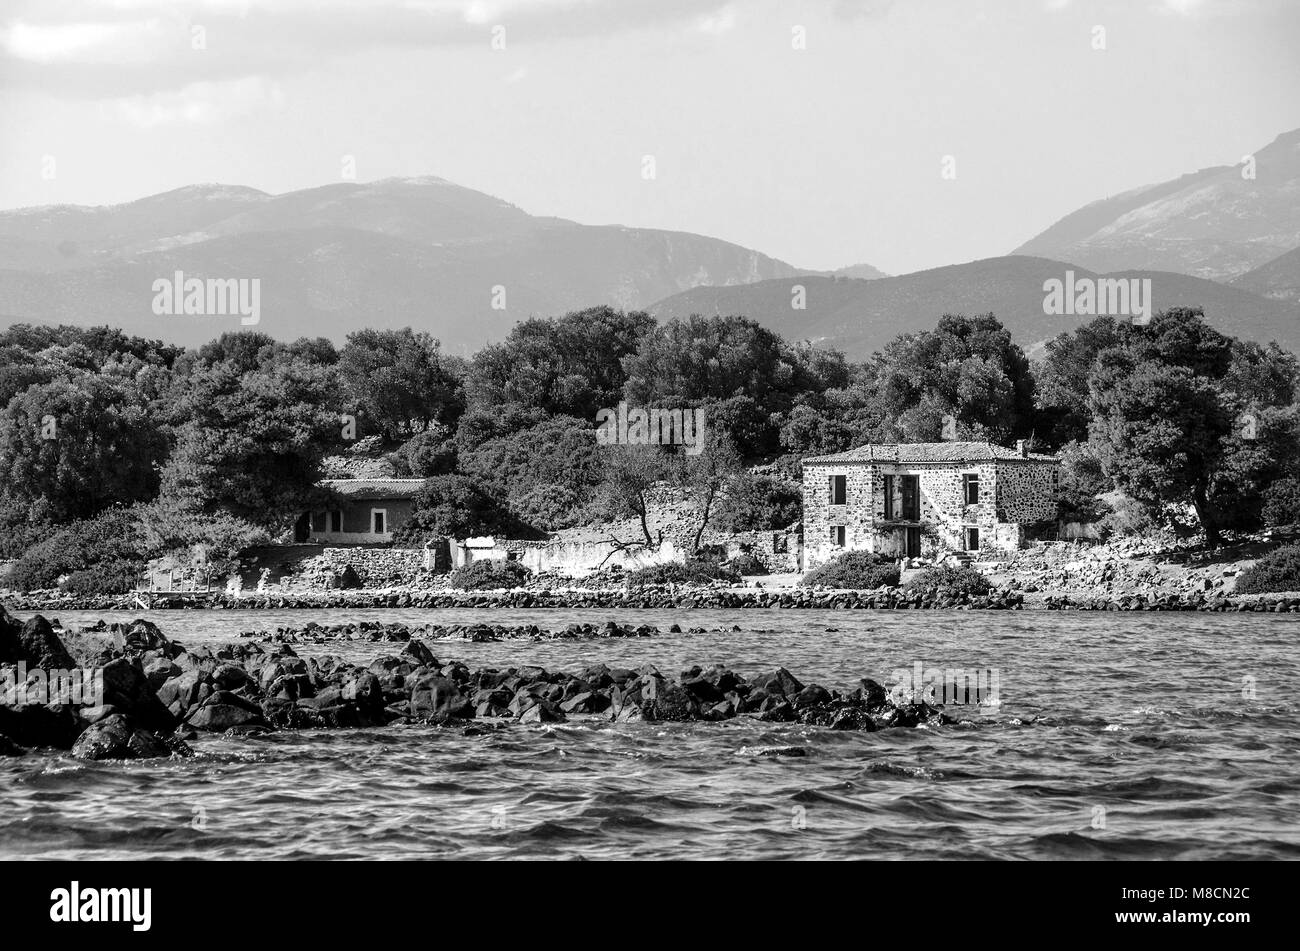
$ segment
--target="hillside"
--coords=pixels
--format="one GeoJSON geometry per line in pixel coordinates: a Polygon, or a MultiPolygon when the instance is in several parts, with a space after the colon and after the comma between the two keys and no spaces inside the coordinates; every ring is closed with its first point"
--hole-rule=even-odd
{"type": "Polygon", "coordinates": [[[183,271],[186,277],[261,279],[261,330],[281,338],[324,335],[339,341],[357,327],[414,326],[437,335],[449,349],[463,351],[502,337],[517,320],[605,303],[633,309],[701,284],[730,285],[802,274],[793,266],[735,244],[691,233],[610,226],[588,226],[557,218],[536,217],[491,196],[432,177],[327,186],[273,196],[251,189],[214,185],[189,187],[121,205],[104,207],[48,206],[0,213],[0,326],[20,321],[116,325],[134,333],[193,345],[240,324],[235,317],[158,317],[151,310],[153,280],[183,271]]]}
{"type": "MultiPolygon", "coordinates": [[[[1044,314],[1044,282],[1052,277],[1062,281],[1070,268],[1078,278],[1098,276],[1086,269],[1042,258],[1010,255],[871,281],[826,277],[771,280],[744,286],[723,288],[701,287],[672,296],[649,308],[661,320],[696,313],[744,314],[791,339],[805,339],[842,349],[853,358],[862,359],[899,334],[931,328],[942,313],[995,313],[1022,346],[1030,348],[1091,318],[1076,316],[1051,316],[1044,314]],[[804,285],[806,310],[792,309],[792,287],[804,285]]],[[[1106,277],[1150,278],[1155,311],[1177,305],[1202,305],[1211,324],[1227,333],[1255,340],[1277,340],[1294,348],[1300,347],[1300,306],[1266,299],[1242,289],[1180,274],[1157,272],[1120,272],[1106,277]]]]}
{"type": "Polygon", "coordinates": [[[1232,280],[1232,285],[1267,298],[1300,303],[1300,247],[1270,261],[1232,280]]]}
{"type": "Polygon", "coordinates": [[[1221,281],[1241,275],[1300,246],[1300,133],[1299,129],[1278,136],[1272,143],[1254,153],[1254,178],[1243,177],[1243,165],[1221,166],[1200,170],[1167,182],[1141,187],[1088,205],[1063,218],[1011,252],[1017,255],[1031,255],[1071,261],[1100,272],[1134,269],[1171,271],[1221,281]]]}

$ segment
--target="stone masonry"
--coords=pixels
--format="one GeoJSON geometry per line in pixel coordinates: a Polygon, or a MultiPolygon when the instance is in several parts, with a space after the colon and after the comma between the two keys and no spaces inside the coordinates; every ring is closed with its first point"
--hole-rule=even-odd
{"type": "Polygon", "coordinates": [[[1058,460],[1053,457],[1028,453],[1022,444],[1013,450],[988,443],[950,442],[866,446],[834,455],[804,459],[803,495],[805,570],[827,562],[844,550],[865,550],[896,558],[910,553],[929,557],[942,550],[1007,551],[1023,547],[1026,525],[1055,518],[1058,460]],[[910,485],[915,485],[914,511],[904,508],[910,485]],[[835,502],[836,477],[843,477],[842,505],[835,502]],[[887,506],[886,485],[893,492],[887,506]]]}

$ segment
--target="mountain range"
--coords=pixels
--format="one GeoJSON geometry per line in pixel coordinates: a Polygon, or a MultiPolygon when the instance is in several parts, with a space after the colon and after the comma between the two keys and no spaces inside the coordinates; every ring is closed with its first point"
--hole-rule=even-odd
{"type": "Polygon", "coordinates": [[[192,345],[241,326],[238,317],[158,316],[152,311],[154,281],[180,272],[187,278],[260,278],[262,331],[282,339],[322,335],[340,341],[355,328],[412,326],[433,333],[451,351],[464,353],[504,336],[517,320],[603,304],[649,310],[662,319],[697,313],[742,313],[787,336],[837,347],[862,359],[899,333],[931,327],[942,313],[995,313],[1028,349],[1089,317],[1045,314],[1043,282],[1067,276],[1150,279],[1155,308],[1199,304],[1213,324],[1232,334],[1300,349],[1300,131],[1295,129],[1234,166],[1206,169],[1090,204],[1066,216],[1008,255],[891,277],[866,263],[827,272],[801,268],[727,241],[685,232],[582,223],[530,214],[507,202],[434,176],[330,185],[275,195],[242,186],[194,185],[114,206],[43,206],[0,212],[0,327],[19,321],[116,325],[131,333],[192,345]]]}
{"type": "Polygon", "coordinates": [[[199,184],[113,207],[49,206],[0,213],[0,322],[108,323],[138,334],[194,345],[240,324],[234,317],[156,316],[151,309],[153,280],[182,272],[186,278],[260,278],[262,330],[277,337],[326,336],[338,340],[357,328],[415,326],[430,332],[452,350],[468,350],[505,335],[516,320],[602,304],[634,309],[699,284],[727,286],[802,273],[786,263],[731,243],[690,233],[616,226],[587,226],[563,219],[532,216],[505,201],[432,177],[359,184],[343,183],[272,196],[251,188],[199,184]]]}

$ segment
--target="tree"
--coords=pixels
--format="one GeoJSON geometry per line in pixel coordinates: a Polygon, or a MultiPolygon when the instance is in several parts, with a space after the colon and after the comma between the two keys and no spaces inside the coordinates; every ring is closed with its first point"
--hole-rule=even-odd
{"type": "Polygon", "coordinates": [[[134,382],[82,372],[28,387],[0,413],[0,484],[9,503],[23,506],[33,520],[63,521],[89,517],[110,505],[152,498],[158,486],[156,467],[166,455],[166,439],[134,382]]]}
{"type": "Polygon", "coordinates": [[[511,520],[489,493],[473,479],[462,475],[442,475],[428,479],[415,499],[415,509],[412,515],[395,533],[394,538],[398,543],[423,544],[438,536],[461,539],[493,534],[511,528],[511,520]]]}
{"type": "Polygon", "coordinates": [[[361,417],[381,431],[387,439],[396,440],[426,430],[435,422],[454,423],[464,407],[460,380],[454,365],[444,361],[439,351],[439,342],[426,333],[415,333],[409,327],[398,330],[364,330],[349,334],[338,360],[340,376],[361,417]]]}
{"type": "Polygon", "coordinates": [[[598,410],[616,405],[625,384],[624,359],[635,353],[644,338],[655,325],[654,319],[644,312],[621,312],[605,306],[569,313],[557,319],[532,318],[516,324],[502,343],[485,347],[475,354],[467,387],[470,407],[500,416],[507,407],[527,407],[548,415],[563,415],[593,421],[598,410]]]}
{"type": "Polygon", "coordinates": [[[691,317],[658,326],[646,336],[637,352],[623,361],[627,376],[624,395],[629,404],[640,407],[688,408],[706,405],[723,418],[739,452],[746,457],[760,456],[776,449],[781,415],[789,411],[809,375],[810,360],[800,359],[780,337],[749,319],[738,316],[691,317]]]}
{"type": "Polygon", "coordinates": [[[686,454],[682,466],[682,473],[688,494],[699,518],[692,540],[692,550],[698,551],[705,531],[720,499],[730,491],[737,491],[741,486],[741,478],[745,470],[740,457],[726,432],[715,427],[708,430],[704,446],[697,455],[686,454]]]}
{"type": "Polygon", "coordinates": [[[882,441],[937,441],[944,437],[945,418],[953,417],[958,438],[983,439],[1000,442],[1031,435],[1034,424],[1034,383],[1027,358],[993,314],[972,317],[944,314],[935,330],[903,335],[890,342],[873,360],[873,412],[882,422],[882,430],[872,435],[882,441]]]}
{"type": "Polygon", "coordinates": [[[251,523],[274,530],[284,529],[316,498],[321,458],[341,441],[337,379],[333,369],[296,359],[277,350],[280,345],[261,349],[251,365],[246,351],[240,351],[234,360],[198,365],[189,379],[175,408],[177,444],[163,472],[163,491],[204,512],[223,510],[251,523]]]}
{"type": "Polygon", "coordinates": [[[1119,344],[1098,353],[1089,380],[1093,443],[1098,449],[1104,470],[1113,483],[1157,515],[1170,503],[1185,502],[1194,507],[1209,545],[1219,544],[1223,529],[1250,529],[1261,524],[1265,488],[1293,465],[1299,430],[1294,409],[1266,403],[1290,400],[1294,366],[1280,351],[1242,345],[1208,327],[1200,310],[1180,308],[1157,314],[1149,326],[1124,328],[1119,344]]]}
{"type": "Polygon", "coordinates": [[[628,445],[601,446],[600,453],[604,475],[600,491],[614,515],[635,515],[639,520],[646,546],[653,547],[656,543],[650,532],[648,521],[649,495],[657,482],[673,479],[676,475],[674,461],[670,455],[657,446],[628,445]]]}

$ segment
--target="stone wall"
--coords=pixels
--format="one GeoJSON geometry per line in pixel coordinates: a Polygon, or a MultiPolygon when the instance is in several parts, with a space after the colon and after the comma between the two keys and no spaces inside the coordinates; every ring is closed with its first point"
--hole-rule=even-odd
{"type": "Polygon", "coordinates": [[[1014,550],[1024,543],[1023,525],[1054,517],[1057,468],[1052,462],[1020,462],[938,463],[924,464],[822,463],[807,465],[803,471],[804,569],[825,563],[844,550],[865,550],[892,557],[903,555],[902,522],[902,476],[915,474],[918,478],[922,557],[929,557],[941,550],[965,550],[967,527],[979,529],[979,550],[1014,550]],[[885,475],[894,475],[893,519],[900,525],[882,524],[885,520],[885,475]],[[831,505],[831,476],[846,476],[845,505],[831,505]],[[967,505],[965,500],[965,476],[978,476],[978,502],[967,505]],[[831,527],[845,526],[843,550],[832,543],[831,527]]]}
{"type": "Polygon", "coordinates": [[[431,563],[426,567],[426,553],[423,549],[342,547],[324,549],[320,554],[301,563],[293,574],[285,575],[280,581],[280,588],[288,590],[311,590],[335,587],[344,570],[350,566],[365,588],[381,588],[407,585],[417,586],[434,578],[431,563]]]}

